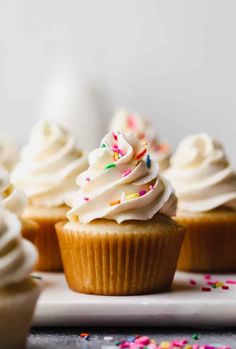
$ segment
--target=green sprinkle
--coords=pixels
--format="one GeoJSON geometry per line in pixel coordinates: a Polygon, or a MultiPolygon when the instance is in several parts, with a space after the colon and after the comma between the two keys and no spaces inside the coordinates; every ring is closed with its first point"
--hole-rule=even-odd
{"type": "Polygon", "coordinates": [[[214,284],[210,286],[213,288],[217,288],[218,287],[214,284]]]}
{"type": "Polygon", "coordinates": [[[101,146],[101,148],[106,148],[106,144],[103,143],[101,146]]]}
{"type": "Polygon", "coordinates": [[[42,280],[42,277],[39,276],[31,275],[31,278],[35,279],[42,280]]]}
{"type": "Polygon", "coordinates": [[[116,164],[112,163],[109,164],[104,167],[104,170],[112,168],[115,168],[116,166],[116,164]]]}
{"type": "Polygon", "coordinates": [[[197,334],[193,334],[192,337],[192,339],[197,340],[199,339],[199,335],[197,334]]]}

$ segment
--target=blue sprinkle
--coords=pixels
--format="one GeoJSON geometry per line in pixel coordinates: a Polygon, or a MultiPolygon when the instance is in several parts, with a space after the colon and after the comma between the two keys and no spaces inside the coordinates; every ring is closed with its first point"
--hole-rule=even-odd
{"type": "Polygon", "coordinates": [[[146,165],[149,169],[151,166],[151,159],[149,153],[146,158],[146,165]]]}

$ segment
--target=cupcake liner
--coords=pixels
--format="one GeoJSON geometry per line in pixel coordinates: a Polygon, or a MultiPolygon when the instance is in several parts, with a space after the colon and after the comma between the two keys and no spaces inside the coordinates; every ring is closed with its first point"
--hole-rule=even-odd
{"type": "Polygon", "coordinates": [[[183,228],[176,229],[170,234],[159,233],[158,231],[150,232],[124,232],[115,233],[117,232],[102,233],[77,231],[69,229],[62,223],[56,225],[62,256],[66,278],[70,288],[75,291],[85,293],[103,295],[130,295],[151,293],[164,291],[170,288],[176,268],[177,261],[183,236],[183,228]]]}
{"type": "Polygon", "coordinates": [[[66,213],[69,209],[65,206],[63,206],[52,208],[41,207],[33,206],[28,206],[25,211],[23,215],[23,220],[35,222],[38,226],[33,242],[37,249],[39,253],[39,258],[35,268],[40,271],[56,272],[63,271],[63,267],[61,257],[58,240],[55,228],[55,224],[66,219],[66,213]]]}
{"type": "Polygon", "coordinates": [[[26,341],[27,337],[32,321],[35,305],[40,293],[41,288],[35,283],[31,280],[25,282],[20,285],[15,285],[4,289],[0,291],[0,296],[1,300],[0,305],[0,347],[6,349],[24,349],[26,345],[26,341]]]}
{"type": "Polygon", "coordinates": [[[39,228],[39,225],[35,222],[31,220],[22,219],[21,221],[22,225],[22,231],[21,231],[23,238],[24,238],[32,242],[33,243],[35,239],[37,232],[39,228]]]}
{"type": "Polygon", "coordinates": [[[176,222],[186,227],[186,233],[183,242],[178,263],[178,269],[187,271],[204,272],[231,272],[236,271],[236,212],[227,211],[223,212],[216,211],[194,216],[180,216],[176,218],[176,222]]]}
{"type": "Polygon", "coordinates": [[[39,252],[39,256],[38,261],[34,269],[40,271],[45,271],[58,272],[63,270],[61,255],[59,247],[57,235],[55,229],[55,224],[59,221],[52,219],[47,219],[49,218],[43,220],[37,221],[39,227],[38,228],[37,233],[34,240],[34,244],[39,252]]]}

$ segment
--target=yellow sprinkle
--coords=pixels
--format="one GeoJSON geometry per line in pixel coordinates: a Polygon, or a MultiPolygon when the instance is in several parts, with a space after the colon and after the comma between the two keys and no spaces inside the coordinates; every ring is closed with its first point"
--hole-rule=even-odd
{"type": "Polygon", "coordinates": [[[130,200],[136,198],[140,197],[139,196],[139,194],[137,193],[134,193],[126,195],[126,200],[130,200]]]}
{"type": "Polygon", "coordinates": [[[222,282],[218,282],[214,285],[216,285],[216,287],[221,287],[225,284],[222,282]]]}
{"type": "Polygon", "coordinates": [[[78,222],[79,220],[77,215],[74,215],[73,217],[73,221],[78,222]]]}
{"type": "Polygon", "coordinates": [[[185,345],[184,349],[192,349],[192,345],[188,344],[186,345],[185,345]]]}
{"type": "Polygon", "coordinates": [[[119,157],[117,152],[115,152],[114,155],[114,159],[115,161],[119,160],[119,157]]]}
{"type": "Polygon", "coordinates": [[[163,349],[169,349],[170,347],[170,342],[166,341],[164,341],[160,343],[160,347],[163,349]]]}

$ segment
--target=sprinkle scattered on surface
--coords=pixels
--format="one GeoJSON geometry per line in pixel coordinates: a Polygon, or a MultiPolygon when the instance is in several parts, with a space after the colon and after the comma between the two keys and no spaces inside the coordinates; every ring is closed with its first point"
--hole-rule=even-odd
{"type": "Polygon", "coordinates": [[[106,144],[103,143],[101,146],[101,148],[106,148],[106,144]]]}
{"type": "Polygon", "coordinates": [[[84,201],[89,201],[90,200],[89,197],[84,197],[84,201]]]}
{"type": "Polygon", "coordinates": [[[211,288],[209,287],[202,287],[202,291],[205,292],[210,292],[211,290],[211,288]]]}
{"type": "Polygon", "coordinates": [[[146,194],[148,192],[145,190],[140,190],[139,192],[139,196],[142,196],[146,194]]]}
{"type": "MultiPolygon", "coordinates": [[[[96,349],[104,349],[109,347],[111,349],[119,348],[128,349],[179,349],[177,348],[184,349],[233,349],[226,344],[222,344],[218,343],[210,344],[211,343],[205,344],[201,343],[200,337],[197,333],[191,335],[190,339],[183,338],[179,338],[172,340],[164,339],[159,342],[145,335],[143,336],[138,335],[134,336],[128,336],[124,340],[120,340],[116,341],[115,338],[109,336],[105,336],[103,340],[108,343],[100,346],[96,341],[96,349]],[[196,343],[199,339],[200,342],[196,343]]],[[[80,336],[81,340],[86,342],[95,339],[88,333],[81,333],[80,336]]]]}

